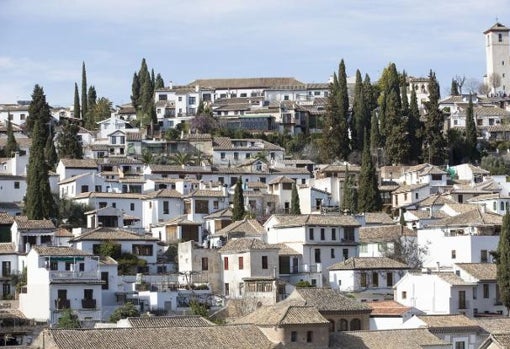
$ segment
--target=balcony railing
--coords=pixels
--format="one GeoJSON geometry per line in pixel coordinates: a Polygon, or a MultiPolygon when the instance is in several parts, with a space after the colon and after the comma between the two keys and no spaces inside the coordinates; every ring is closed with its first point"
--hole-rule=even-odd
{"type": "Polygon", "coordinates": [[[70,307],[70,300],[68,299],[56,299],[55,302],[55,308],[58,310],[65,309],[69,309],[70,307]]]}
{"type": "Polygon", "coordinates": [[[83,299],[81,300],[82,304],[82,308],[85,309],[95,309],[96,307],[96,299],[83,299]]]}
{"type": "Polygon", "coordinates": [[[78,279],[85,280],[97,280],[101,279],[97,272],[86,272],[66,271],[50,271],[50,272],[49,276],[51,280],[63,279],[64,280],[70,280],[68,279],[74,280],[78,279]]]}

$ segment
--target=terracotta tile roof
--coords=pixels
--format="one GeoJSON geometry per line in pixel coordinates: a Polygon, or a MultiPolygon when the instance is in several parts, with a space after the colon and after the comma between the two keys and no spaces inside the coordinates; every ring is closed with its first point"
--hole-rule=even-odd
{"type": "Polygon", "coordinates": [[[12,224],[14,221],[14,216],[12,216],[9,214],[5,212],[0,212],[0,225],[12,225],[12,224]]]}
{"type": "Polygon", "coordinates": [[[371,312],[371,307],[366,304],[345,296],[337,290],[324,288],[305,287],[307,288],[296,288],[287,299],[281,302],[290,302],[301,301],[303,305],[306,305],[316,307],[321,312],[371,312]]]}
{"type": "Polygon", "coordinates": [[[510,348],[510,333],[498,333],[496,334],[491,334],[490,337],[490,341],[491,341],[499,346],[494,348],[510,348]]]}
{"type": "Polygon", "coordinates": [[[276,215],[272,216],[277,219],[277,223],[272,228],[282,228],[295,227],[312,226],[310,225],[319,226],[346,226],[359,227],[360,223],[356,219],[351,216],[347,215],[337,215],[307,214],[300,215],[276,215]]]}
{"type": "Polygon", "coordinates": [[[452,204],[458,203],[454,200],[453,200],[446,195],[450,195],[448,194],[437,194],[435,195],[431,195],[419,202],[419,206],[422,207],[437,205],[452,204]]]}
{"type": "Polygon", "coordinates": [[[150,236],[142,235],[135,233],[131,231],[118,228],[100,227],[83,233],[80,235],[70,240],[70,242],[89,241],[114,240],[143,241],[157,241],[158,239],[150,236]]]}
{"type": "Polygon", "coordinates": [[[226,325],[224,326],[189,327],[141,328],[130,328],[124,329],[120,328],[79,330],[45,330],[46,341],[53,341],[56,345],[50,347],[57,349],[127,349],[150,348],[154,349],[173,348],[200,349],[207,348],[256,349],[267,349],[276,347],[255,325],[226,325]]]}
{"type": "Polygon", "coordinates": [[[149,166],[153,174],[154,173],[161,173],[165,174],[170,173],[188,173],[192,174],[199,173],[210,173],[211,169],[206,166],[189,166],[171,165],[167,165],[151,164],[149,166]]]}
{"type": "Polygon", "coordinates": [[[257,309],[253,312],[237,320],[236,323],[241,324],[252,324],[260,326],[269,326],[282,327],[286,325],[290,325],[329,324],[329,321],[323,317],[315,307],[309,306],[293,305],[288,302],[286,303],[281,303],[271,306],[264,306],[257,309]]]}
{"type": "Polygon", "coordinates": [[[483,212],[481,208],[477,207],[476,209],[460,214],[456,216],[450,217],[445,218],[433,223],[430,223],[430,226],[446,226],[453,227],[458,226],[462,227],[471,226],[501,226],[502,222],[502,216],[498,214],[490,212],[483,212]]]}
{"type": "Polygon", "coordinates": [[[78,249],[70,247],[62,246],[43,246],[35,245],[31,248],[36,251],[39,255],[44,256],[91,256],[92,254],[88,252],[78,249]]]}
{"type": "Polygon", "coordinates": [[[356,270],[379,269],[409,269],[411,268],[407,265],[398,261],[385,257],[351,257],[344,261],[340,262],[334,264],[327,269],[332,270],[356,270]]]}
{"type": "Polygon", "coordinates": [[[433,275],[435,275],[444,281],[448,283],[453,286],[473,286],[477,284],[475,283],[471,283],[464,280],[452,272],[440,272],[433,275]]]}
{"type": "Polygon", "coordinates": [[[14,243],[10,242],[6,242],[4,243],[0,243],[0,254],[12,254],[16,253],[14,243]]]}
{"type": "Polygon", "coordinates": [[[497,277],[497,269],[496,264],[492,263],[456,263],[455,265],[457,266],[472,276],[480,281],[496,281],[497,277]]]}
{"type": "Polygon", "coordinates": [[[232,217],[232,211],[230,208],[226,208],[218,211],[216,211],[206,216],[204,216],[204,219],[209,219],[226,218],[231,219],[232,217]]]}
{"type": "Polygon", "coordinates": [[[59,159],[66,168],[80,168],[97,169],[98,165],[95,159],[69,159],[63,158],[65,159],[59,159]]]}
{"type": "Polygon", "coordinates": [[[237,239],[233,239],[228,241],[226,245],[219,249],[219,253],[240,253],[247,252],[253,250],[277,250],[278,248],[273,245],[265,243],[265,242],[259,239],[253,238],[241,238],[237,239]]]}
{"type": "Polygon", "coordinates": [[[506,332],[510,334],[510,318],[505,316],[499,317],[478,317],[473,319],[476,323],[486,331],[493,334],[496,333],[502,333],[506,332]]]}
{"type": "Polygon", "coordinates": [[[54,229],[55,227],[54,223],[50,220],[30,220],[25,216],[16,216],[14,219],[18,226],[18,229],[24,230],[45,229],[54,229]]]}
{"type": "Polygon", "coordinates": [[[151,192],[149,192],[145,194],[147,199],[160,198],[181,198],[182,194],[177,191],[173,189],[161,189],[151,192]]]}
{"type": "Polygon", "coordinates": [[[417,235],[415,231],[407,227],[402,226],[393,224],[393,225],[380,226],[368,227],[361,227],[359,231],[360,243],[387,242],[393,241],[397,239],[402,236],[411,237],[416,237],[417,235]]]}
{"type": "Polygon", "coordinates": [[[245,219],[233,222],[224,228],[218,231],[213,235],[218,236],[232,236],[234,235],[240,237],[260,237],[265,234],[265,230],[263,226],[255,219],[245,219]]]}
{"type": "Polygon", "coordinates": [[[201,223],[189,220],[187,217],[187,215],[182,215],[166,221],[158,224],[158,226],[175,225],[201,225],[201,223]]]}
{"type": "Polygon", "coordinates": [[[135,193],[125,193],[103,192],[84,192],[86,193],[81,193],[72,198],[72,200],[74,200],[86,198],[96,198],[117,199],[136,199],[141,200],[145,198],[145,194],[135,193]]]}
{"type": "Polygon", "coordinates": [[[180,316],[160,316],[140,317],[136,317],[126,318],[131,327],[136,328],[150,328],[173,327],[198,327],[215,326],[215,324],[203,317],[196,315],[184,315],[180,316]]]}
{"type": "Polygon", "coordinates": [[[278,243],[274,244],[270,244],[280,249],[278,254],[284,256],[298,256],[302,254],[302,253],[299,252],[290,247],[284,243],[278,243]]]}
{"type": "Polygon", "coordinates": [[[392,349],[396,348],[417,349],[422,349],[430,346],[436,348],[451,348],[452,344],[438,338],[426,329],[393,329],[391,330],[335,332],[330,335],[330,347],[346,349],[392,349]]]}
{"type": "Polygon", "coordinates": [[[378,316],[402,316],[411,309],[411,307],[407,307],[395,301],[391,300],[384,301],[375,301],[367,303],[372,309],[371,317],[378,316]]]}
{"type": "Polygon", "coordinates": [[[69,183],[76,181],[76,180],[84,177],[92,175],[89,173],[82,173],[77,175],[68,177],[58,182],[59,185],[69,183]]]}
{"type": "Polygon", "coordinates": [[[450,315],[418,315],[419,319],[426,323],[427,327],[431,332],[435,332],[448,330],[452,331],[454,330],[459,331],[461,328],[465,330],[478,331],[480,330],[478,323],[464,315],[458,314],[454,314],[450,315]]]}
{"type": "Polygon", "coordinates": [[[64,228],[57,228],[54,233],[54,237],[74,237],[74,235],[68,230],[64,228]]]}
{"type": "Polygon", "coordinates": [[[296,182],[292,179],[286,176],[278,176],[268,182],[269,185],[283,183],[294,183],[296,182]]]}
{"type": "Polygon", "coordinates": [[[227,137],[213,137],[213,148],[215,151],[224,150],[247,150],[258,151],[256,150],[265,151],[283,151],[284,148],[274,144],[261,139],[250,138],[244,139],[235,139],[227,137]]]}
{"type": "Polygon", "coordinates": [[[423,188],[427,187],[430,185],[428,183],[424,183],[422,184],[418,184],[404,185],[400,185],[397,189],[392,192],[392,194],[396,194],[409,192],[417,190],[423,188]]]}
{"type": "MultiPolygon", "coordinates": [[[[462,203],[464,204],[454,203],[449,203],[444,206],[452,209],[452,210],[458,214],[468,212],[473,210],[477,208],[477,205],[475,204],[468,204],[462,203]]],[[[447,216],[442,217],[443,218],[447,216]]]]}
{"type": "Polygon", "coordinates": [[[222,190],[211,190],[201,189],[197,189],[185,196],[186,197],[190,198],[199,197],[225,197],[225,196],[222,190]]]}
{"type": "Polygon", "coordinates": [[[387,225],[394,224],[394,223],[393,219],[386,213],[382,212],[368,212],[364,214],[366,224],[389,224],[387,225]]]}
{"type": "Polygon", "coordinates": [[[255,78],[234,78],[212,79],[197,79],[188,84],[189,87],[199,86],[201,87],[217,89],[237,89],[246,88],[244,89],[253,88],[267,88],[284,85],[304,85],[303,83],[292,77],[259,77],[255,78]]]}

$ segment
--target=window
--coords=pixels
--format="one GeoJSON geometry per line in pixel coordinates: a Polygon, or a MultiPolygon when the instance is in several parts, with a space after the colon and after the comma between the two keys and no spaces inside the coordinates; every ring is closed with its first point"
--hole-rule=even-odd
{"type": "Polygon", "coordinates": [[[208,258],[206,257],[202,257],[201,261],[202,269],[200,270],[204,271],[208,271],[208,258]]]}
{"type": "Polygon", "coordinates": [[[321,252],[320,248],[318,248],[314,250],[315,263],[321,263],[321,252]]]}
{"type": "Polygon", "coordinates": [[[336,258],[335,257],[335,249],[333,248],[331,248],[330,253],[332,259],[336,258]]]}
{"type": "Polygon", "coordinates": [[[313,342],[313,331],[307,331],[307,334],[306,341],[309,343],[313,342]]]}
{"type": "Polygon", "coordinates": [[[93,289],[84,289],[84,294],[83,298],[86,300],[92,300],[93,298],[93,289]]]}
{"type": "Polygon", "coordinates": [[[234,160],[238,160],[239,158],[239,153],[238,152],[234,152],[234,160]]]}
{"type": "Polygon", "coordinates": [[[161,94],[160,93],[159,98],[160,101],[167,100],[167,95],[165,94],[161,94]]]}
{"type": "Polygon", "coordinates": [[[65,262],[65,270],[67,271],[71,271],[72,262],[65,262]]]}
{"type": "Polygon", "coordinates": [[[268,269],[268,257],[266,256],[262,256],[262,269],[268,269]]]}
{"type": "Polygon", "coordinates": [[[461,342],[455,342],[455,349],[465,349],[465,342],[463,341],[461,342]]]}
{"type": "Polygon", "coordinates": [[[363,271],[360,275],[360,287],[364,288],[367,287],[367,274],[364,272],[363,271]]]}
{"type": "Polygon", "coordinates": [[[169,201],[163,201],[163,214],[169,214],[169,201]]]}
{"type": "Polygon", "coordinates": [[[50,261],[50,270],[56,271],[57,269],[58,271],[58,261],[50,261]]]}
{"type": "Polygon", "coordinates": [[[179,102],[183,101],[182,100],[182,96],[179,96],[178,99],[179,102]]]}
{"type": "Polygon", "coordinates": [[[393,273],[391,272],[387,272],[386,279],[387,288],[388,287],[392,287],[393,285],[393,273]]]}
{"type": "Polygon", "coordinates": [[[224,262],[223,260],[224,264],[224,270],[228,270],[229,268],[228,257],[224,257],[224,262]]]}
{"type": "Polygon", "coordinates": [[[20,187],[20,182],[19,181],[15,181],[14,183],[14,187],[15,189],[19,189],[20,187]]]}
{"type": "Polygon", "coordinates": [[[458,291],[458,308],[461,309],[466,309],[466,291],[462,290],[463,291],[458,291]]]}
{"type": "Polygon", "coordinates": [[[473,299],[477,299],[477,287],[475,287],[477,286],[473,287],[472,291],[473,295],[473,299]]]}
{"type": "Polygon", "coordinates": [[[456,250],[451,250],[451,259],[456,259],[456,250]]]}
{"type": "Polygon", "coordinates": [[[402,291],[401,296],[402,299],[407,299],[407,292],[406,291],[402,291]]]}
{"type": "Polygon", "coordinates": [[[488,261],[488,251],[486,250],[481,250],[481,258],[480,256],[481,263],[487,263],[488,261]]]}
{"type": "Polygon", "coordinates": [[[309,228],[309,240],[314,240],[314,230],[313,228],[309,228]]]}
{"type": "Polygon", "coordinates": [[[133,244],[132,247],[132,252],[134,255],[143,256],[152,256],[153,254],[153,246],[151,245],[147,245],[133,244]]]}
{"type": "Polygon", "coordinates": [[[353,241],[355,240],[354,233],[354,228],[352,227],[344,227],[344,240],[349,241],[353,241]]]}
{"type": "Polygon", "coordinates": [[[291,334],[291,342],[296,342],[297,340],[297,331],[292,331],[291,334]]]}
{"type": "Polygon", "coordinates": [[[378,287],[379,285],[378,280],[378,276],[379,276],[377,272],[373,272],[372,275],[372,286],[374,287],[378,287]]]}
{"type": "Polygon", "coordinates": [[[188,104],[193,105],[196,103],[196,97],[191,97],[191,95],[188,99],[188,104]]]}
{"type": "Polygon", "coordinates": [[[348,331],[348,321],[346,319],[342,319],[341,318],[340,323],[339,331],[348,331]]]}
{"type": "Polygon", "coordinates": [[[346,248],[345,247],[342,251],[342,253],[344,260],[348,259],[349,257],[349,250],[346,248]]]}
{"type": "Polygon", "coordinates": [[[361,330],[361,323],[360,319],[354,318],[356,319],[352,319],[350,323],[350,330],[352,331],[361,330]]]}
{"type": "Polygon", "coordinates": [[[415,199],[418,200],[419,198],[419,193],[415,193],[415,199]]]}
{"type": "Polygon", "coordinates": [[[229,296],[229,283],[225,283],[224,286],[225,292],[225,296],[229,296]]]}
{"type": "Polygon", "coordinates": [[[503,40],[502,35],[500,32],[498,35],[498,42],[502,42],[503,40]]]}
{"type": "Polygon", "coordinates": [[[79,266],[79,270],[80,272],[84,272],[85,268],[85,264],[84,263],[80,263],[78,264],[79,266]]]}
{"type": "Polygon", "coordinates": [[[2,264],[2,276],[6,277],[10,276],[11,272],[11,262],[9,261],[3,261],[2,264]]]}
{"type": "Polygon", "coordinates": [[[332,228],[331,233],[331,238],[333,241],[336,240],[336,229],[334,228],[332,228]]]}
{"type": "Polygon", "coordinates": [[[432,173],[431,178],[434,181],[438,181],[442,180],[442,175],[440,174],[433,174],[432,173]]]}
{"type": "Polygon", "coordinates": [[[221,152],[220,155],[220,157],[222,160],[225,159],[225,155],[226,157],[225,152],[221,152]]]}
{"type": "Polygon", "coordinates": [[[238,290],[239,296],[242,296],[243,292],[244,284],[245,283],[242,282],[238,283],[238,290]]]}
{"type": "Polygon", "coordinates": [[[238,264],[239,270],[243,270],[244,268],[244,260],[242,256],[238,257],[238,264]]]}
{"type": "Polygon", "coordinates": [[[486,299],[490,297],[489,284],[483,284],[483,298],[487,298],[486,299]]]}
{"type": "Polygon", "coordinates": [[[102,289],[108,290],[109,288],[109,273],[107,272],[101,272],[101,279],[104,283],[102,285],[102,289]]]}
{"type": "Polygon", "coordinates": [[[321,240],[325,240],[325,229],[323,228],[321,228],[320,233],[320,238],[321,240]]]}

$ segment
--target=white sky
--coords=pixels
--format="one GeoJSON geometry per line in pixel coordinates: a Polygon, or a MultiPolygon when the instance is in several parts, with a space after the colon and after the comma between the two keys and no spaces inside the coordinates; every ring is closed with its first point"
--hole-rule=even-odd
{"type": "Polygon", "coordinates": [[[53,105],[72,105],[75,81],[81,87],[81,63],[86,62],[88,83],[95,85],[98,95],[110,98],[115,105],[130,102],[132,74],[139,69],[141,59],[145,57],[150,68],[162,74],[165,83],[186,84],[198,78],[213,78],[279,76],[294,77],[303,82],[326,82],[343,57],[350,77],[358,69],[375,81],[388,62],[395,62],[399,71],[405,70],[411,76],[426,76],[430,69],[434,70],[441,84],[442,96],[449,91],[451,79],[456,75],[481,80],[485,72],[485,52],[483,32],[497,21],[510,27],[510,0],[428,0],[419,2],[411,0],[256,0],[0,0],[0,103],[12,103],[19,99],[29,99],[36,82],[44,87],[48,102],[53,105]]]}

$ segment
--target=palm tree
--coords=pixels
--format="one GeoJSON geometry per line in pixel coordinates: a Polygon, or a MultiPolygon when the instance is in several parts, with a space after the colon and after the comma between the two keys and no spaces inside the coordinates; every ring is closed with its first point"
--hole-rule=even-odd
{"type": "Polygon", "coordinates": [[[183,153],[179,152],[173,154],[168,157],[168,163],[172,165],[183,165],[185,166],[194,164],[194,162],[193,155],[189,153],[183,153]]]}

